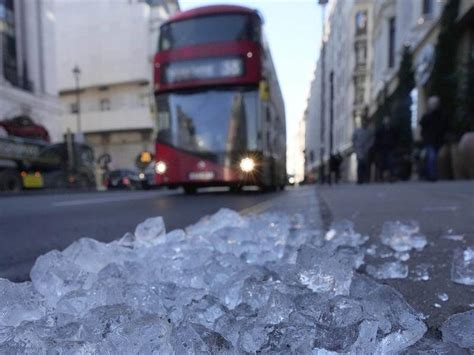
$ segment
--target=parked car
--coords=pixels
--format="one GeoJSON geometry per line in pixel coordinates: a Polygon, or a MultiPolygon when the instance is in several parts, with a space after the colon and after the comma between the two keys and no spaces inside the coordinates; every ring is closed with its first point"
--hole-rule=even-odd
{"type": "Polygon", "coordinates": [[[156,188],[155,175],[154,165],[150,164],[149,166],[144,169],[139,170],[138,174],[140,179],[142,183],[142,188],[147,190],[149,189],[156,188]]]}
{"type": "Polygon", "coordinates": [[[109,189],[128,189],[133,190],[142,189],[142,179],[140,179],[139,173],[135,171],[128,169],[117,169],[119,170],[114,170],[108,173],[105,180],[105,186],[109,189]]]}
{"type": "Polygon", "coordinates": [[[24,115],[20,115],[22,116],[17,116],[11,119],[7,119],[0,121],[0,128],[6,131],[9,136],[13,136],[25,138],[41,140],[46,142],[50,142],[50,138],[48,132],[43,126],[36,123],[29,117],[24,115]]]}

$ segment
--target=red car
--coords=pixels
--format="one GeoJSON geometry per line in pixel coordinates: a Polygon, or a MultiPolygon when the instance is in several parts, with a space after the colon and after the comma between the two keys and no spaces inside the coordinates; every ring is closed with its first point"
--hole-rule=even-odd
{"type": "Polygon", "coordinates": [[[8,134],[9,136],[13,136],[32,139],[42,140],[46,142],[50,142],[49,132],[42,126],[35,123],[30,117],[26,116],[18,116],[13,118],[0,121],[0,127],[4,129],[8,134]]]}

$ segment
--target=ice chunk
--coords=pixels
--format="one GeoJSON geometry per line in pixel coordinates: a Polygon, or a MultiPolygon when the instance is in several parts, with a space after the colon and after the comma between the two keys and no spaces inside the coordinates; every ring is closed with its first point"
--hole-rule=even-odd
{"type": "Polygon", "coordinates": [[[366,250],[366,254],[370,256],[374,256],[375,258],[377,251],[377,245],[375,244],[371,244],[366,250]]]}
{"type": "Polygon", "coordinates": [[[356,275],[352,283],[351,288],[350,296],[360,299],[361,304],[369,319],[373,321],[377,321],[379,329],[375,340],[376,349],[374,353],[380,354],[395,353],[399,352],[413,344],[423,336],[427,329],[419,314],[412,309],[398,292],[387,286],[377,284],[376,282],[366,277],[356,275]]]}
{"type": "Polygon", "coordinates": [[[179,354],[234,354],[234,348],[232,344],[220,334],[200,324],[190,323],[183,323],[173,333],[173,345],[174,353],[179,354]]]}
{"type": "Polygon", "coordinates": [[[366,250],[366,254],[372,257],[379,258],[389,258],[394,256],[394,253],[392,249],[384,245],[379,245],[373,244],[368,248],[366,250]]]}
{"type": "Polygon", "coordinates": [[[461,249],[455,249],[454,253],[451,270],[451,278],[453,282],[466,285],[474,285],[474,247],[469,247],[463,250],[461,249]]]}
{"type": "Polygon", "coordinates": [[[474,310],[473,310],[462,313],[456,314],[451,316],[445,321],[441,327],[442,337],[443,335],[443,341],[455,344],[462,348],[469,349],[474,352],[474,310]]]}
{"type": "Polygon", "coordinates": [[[185,307],[183,311],[184,319],[189,322],[201,324],[209,328],[213,328],[212,327],[216,319],[217,319],[227,312],[226,307],[221,304],[218,299],[212,296],[206,295],[202,299],[193,301],[192,303],[185,307]]]}
{"type": "Polygon", "coordinates": [[[345,260],[338,259],[333,256],[334,252],[331,247],[317,248],[305,244],[299,251],[297,259],[297,264],[299,268],[298,276],[301,283],[310,289],[315,292],[329,292],[338,295],[348,294],[353,274],[353,265],[345,260]]]}
{"type": "Polygon", "coordinates": [[[464,235],[460,234],[446,234],[448,235],[443,235],[441,238],[443,239],[455,241],[463,241],[464,239],[464,235]]]}
{"type": "Polygon", "coordinates": [[[158,238],[166,233],[165,225],[162,217],[156,217],[152,218],[148,218],[137,226],[134,234],[138,243],[146,245],[155,243],[158,238]]]}
{"type": "Polygon", "coordinates": [[[90,273],[97,273],[106,266],[112,263],[122,263],[133,258],[134,254],[127,248],[121,247],[115,243],[107,244],[88,238],[82,238],[73,243],[62,252],[63,256],[66,260],[74,262],[80,269],[90,273]]]}
{"type": "Polygon", "coordinates": [[[173,353],[173,349],[171,341],[171,337],[173,328],[172,324],[165,318],[152,314],[146,314],[128,322],[125,322],[121,324],[111,332],[103,343],[98,353],[121,354],[169,354],[173,353]]]}
{"type": "Polygon", "coordinates": [[[238,346],[241,352],[250,353],[259,353],[261,348],[267,343],[268,339],[268,335],[267,331],[266,326],[258,324],[253,324],[251,323],[241,328],[240,335],[238,341],[238,346]]]}
{"type": "Polygon", "coordinates": [[[437,296],[441,301],[445,302],[449,300],[449,298],[448,294],[444,293],[438,293],[437,296]]]}
{"type": "Polygon", "coordinates": [[[394,254],[395,258],[396,258],[401,261],[408,261],[410,258],[410,254],[407,252],[397,252],[394,254]]]}
{"type": "Polygon", "coordinates": [[[46,308],[42,301],[40,296],[34,289],[30,283],[14,283],[4,279],[0,279],[0,327],[5,326],[17,326],[23,321],[27,321],[39,319],[45,314],[46,308]]]}
{"type": "Polygon", "coordinates": [[[423,263],[415,266],[413,273],[412,279],[416,281],[428,281],[430,278],[429,273],[433,266],[431,264],[423,263]]]}
{"type": "Polygon", "coordinates": [[[282,323],[268,328],[268,341],[260,348],[259,353],[268,354],[308,354],[312,353],[312,348],[314,344],[313,340],[315,336],[315,331],[312,327],[296,324],[282,323]]]}
{"type": "Polygon", "coordinates": [[[52,251],[39,257],[36,261],[32,269],[30,274],[33,285],[37,291],[45,297],[47,303],[54,306],[60,298],[69,292],[83,288],[88,289],[96,279],[96,275],[83,270],[71,260],[67,259],[63,254],[56,250],[52,251]]]}
{"type": "Polygon", "coordinates": [[[191,235],[205,234],[209,235],[220,229],[228,227],[245,227],[247,222],[241,215],[236,212],[232,210],[223,208],[213,215],[204,217],[197,223],[186,228],[186,232],[191,235]]]}
{"type": "Polygon", "coordinates": [[[273,291],[264,307],[259,311],[259,317],[263,322],[265,324],[278,324],[287,320],[289,315],[294,309],[294,305],[292,301],[288,296],[281,293],[277,291],[273,291]]]}
{"type": "Polygon", "coordinates": [[[388,222],[384,223],[380,237],[383,244],[387,245],[397,252],[406,252],[415,249],[419,251],[423,249],[427,245],[426,237],[419,234],[419,225],[415,222],[405,224],[398,221],[396,222],[388,222]]]}
{"type": "Polygon", "coordinates": [[[343,220],[332,224],[329,231],[326,233],[325,238],[326,241],[330,241],[332,246],[340,246],[342,245],[356,247],[364,244],[369,238],[368,236],[363,236],[360,234],[355,232],[353,223],[347,220],[343,220]]]}
{"type": "Polygon", "coordinates": [[[401,353],[401,355],[411,355],[415,354],[422,355],[468,355],[467,351],[464,350],[455,345],[455,344],[443,342],[435,339],[425,337],[401,353]]]}
{"type": "Polygon", "coordinates": [[[464,235],[462,234],[458,234],[452,229],[447,229],[447,231],[440,237],[443,239],[455,241],[463,241],[464,239],[464,235]]]}
{"type": "Polygon", "coordinates": [[[408,266],[398,261],[393,262],[388,262],[377,265],[367,265],[367,273],[372,276],[378,279],[402,279],[408,277],[408,266]]]}

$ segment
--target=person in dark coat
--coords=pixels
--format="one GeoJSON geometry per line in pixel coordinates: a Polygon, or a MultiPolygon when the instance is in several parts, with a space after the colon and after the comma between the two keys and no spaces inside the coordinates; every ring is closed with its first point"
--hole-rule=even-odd
{"type": "Polygon", "coordinates": [[[334,181],[337,185],[338,184],[340,180],[340,169],[343,159],[343,158],[339,152],[331,155],[329,163],[330,167],[330,183],[332,183],[334,177],[334,181]]]}
{"type": "Polygon", "coordinates": [[[352,138],[353,148],[357,158],[357,180],[358,184],[366,183],[370,181],[370,176],[369,155],[374,143],[374,134],[373,129],[369,126],[369,122],[364,119],[361,124],[361,127],[357,128],[354,132],[352,138]]]}
{"type": "Polygon", "coordinates": [[[443,143],[446,129],[446,126],[440,110],[440,102],[438,97],[434,96],[428,99],[428,110],[422,117],[420,121],[422,142],[425,152],[425,165],[424,174],[427,179],[431,181],[436,181],[437,177],[437,162],[438,152],[443,143]]]}
{"type": "Polygon", "coordinates": [[[385,175],[388,171],[388,179],[391,180],[395,177],[394,166],[394,152],[396,144],[396,132],[392,125],[390,121],[391,121],[389,116],[384,116],[382,125],[377,129],[375,140],[376,158],[379,177],[378,178],[383,181],[386,180],[385,175]]]}

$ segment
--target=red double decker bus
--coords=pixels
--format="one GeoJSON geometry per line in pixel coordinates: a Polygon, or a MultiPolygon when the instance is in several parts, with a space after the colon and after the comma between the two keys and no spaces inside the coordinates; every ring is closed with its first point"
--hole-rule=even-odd
{"type": "Polygon", "coordinates": [[[156,184],[174,187],[182,186],[187,193],[194,193],[198,187],[213,186],[229,186],[237,191],[244,185],[256,185],[267,191],[282,188],[286,182],[286,137],[284,103],[270,52],[262,31],[262,19],[256,10],[235,6],[209,6],[181,12],[161,26],[158,51],[154,60],[154,86],[157,108],[156,162],[155,166],[156,184]]]}

